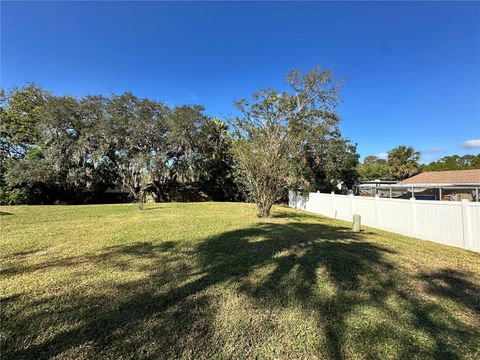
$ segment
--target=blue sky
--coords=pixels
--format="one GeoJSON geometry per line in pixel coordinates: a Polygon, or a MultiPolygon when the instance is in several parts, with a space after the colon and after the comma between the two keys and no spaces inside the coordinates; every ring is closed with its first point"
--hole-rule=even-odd
{"type": "Polygon", "coordinates": [[[361,156],[382,153],[400,144],[410,145],[423,152],[423,161],[429,161],[450,154],[480,153],[480,2],[451,2],[397,3],[393,2],[349,3],[248,3],[74,2],[1,2],[1,87],[8,88],[34,82],[58,95],[110,94],[130,91],[139,96],[154,98],[172,104],[199,103],[205,106],[208,114],[224,117],[234,114],[233,102],[265,87],[283,88],[285,75],[292,68],[307,71],[316,64],[333,70],[337,78],[345,78],[339,110],[342,132],[357,144],[361,156]],[[468,148],[460,144],[472,139],[468,148]]]}

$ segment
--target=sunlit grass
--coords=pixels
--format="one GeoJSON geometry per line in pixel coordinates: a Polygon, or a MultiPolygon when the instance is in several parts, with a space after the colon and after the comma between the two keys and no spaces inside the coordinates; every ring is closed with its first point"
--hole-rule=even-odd
{"type": "Polygon", "coordinates": [[[190,203],[186,204],[150,204],[144,212],[132,205],[0,207],[1,236],[2,358],[168,358],[341,358],[469,359],[480,358],[480,254],[367,228],[359,234],[351,232],[347,223],[320,217],[281,207],[274,208],[274,218],[259,220],[252,205],[227,203],[190,203]]]}

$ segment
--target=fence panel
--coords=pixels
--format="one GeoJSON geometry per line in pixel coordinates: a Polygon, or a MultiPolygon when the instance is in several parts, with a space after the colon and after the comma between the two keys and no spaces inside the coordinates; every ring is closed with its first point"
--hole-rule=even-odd
{"type": "Polygon", "coordinates": [[[308,206],[308,211],[316,213],[328,213],[332,206],[331,203],[331,198],[332,197],[327,194],[315,193],[310,193],[309,197],[308,206]]]}
{"type": "Polygon", "coordinates": [[[408,236],[413,236],[412,225],[411,227],[412,217],[410,200],[402,200],[378,198],[377,197],[376,206],[377,204],[378,228],[408,236]]]}
{"type": "Polygon", "coordinates": [[[326,194],[316,193],[316,197],[317,195],[319,200],[318,208],[320,212],[321,213],[328,214],[327,216],[333,217],[334,215],[334,205],[333,198],[330,194],[326,194]]]}
{"type": "Polygon", "coordinates": [[[371,197],[358,197],[354,197],[354,202],[353,213],[357,214],[361,214],[362,219],[361,220],[362,224],[372,227],[377,227],[376,217],[375,198],[371,197]]]}
{"type": "Polygon", "coordinates": [[[437,201],[415,201],[416,209],[416,234],[413,236],[423,239],[429,240],[443,244],[466,248],[463,238],[463,224],[461,204],[459,202],[437,201]]]}
{"type": "Polygon", "coordinates": [[[466,202],[433,201],[394,199],[359,197],[318,193],[313,193],[303,196],[294,192],[289,192],[289,206],[295,208],[351,222],[353,214],[359,214],[362,218],[362,224],[368,226],[443,244],[460,247],[480,252],[480,203],[466,202]]]}
{"type": "Polygon", "coordinates": [[[333,197],[334,205],[334,218],[335,218],[348,221],[352,220],[352,200],[350,196],[344,196],[338,197],[340,196],[330,195],[333,197]]]}
{"type": "Polygon", "coordinates": [[[468,203],[467,205],[469,216],[469,235],[468,239],[467,248],[468,248],[474,251],[480,252],[480,206],[475,203],[468,203]]]}

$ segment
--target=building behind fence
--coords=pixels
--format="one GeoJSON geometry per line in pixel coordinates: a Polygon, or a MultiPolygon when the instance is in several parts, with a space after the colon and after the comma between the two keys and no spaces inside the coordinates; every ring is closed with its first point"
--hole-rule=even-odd
{"type": "Polygon", "coordinates": [[[383,181],[379,180],[371,181],[360,181],[355,184],[354,193],[361,196],[373,196],[408,199],[412,197],[421,200],[440,200],[455,201],[466,200],[480,202],[480,169],[468,169],[466,170],[430,171],[421,173],[399,182],[393,181],[383,181]]]}
{"type": "Polygon", "coordinates": [[[409,236],[480,252],[480,203],[470,202],[466,200],[458,201],[430,201],[410,199],[409,200],[374,197],[362,197],[350,195],[341,195],[318,193],[313,193],[303,196],[298,193],[290,191],[289,196],[289,207],[296,208],[338,219],[352,221],[353,214],[359,214],[363,225],[409,236]]]}

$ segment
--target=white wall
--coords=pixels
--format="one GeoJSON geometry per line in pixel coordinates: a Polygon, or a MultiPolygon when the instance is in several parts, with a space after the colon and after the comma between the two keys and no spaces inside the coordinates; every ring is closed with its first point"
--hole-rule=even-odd
{"type": "Polygon", "coordinates": [[[393,232],[405,235],[480,252],[480,203],[464,201],[460,202],[393,199],[374,197],[361,197],[350,195],[340,195],[317,193],[311,193],[305,197],[293,192],[289,192],[289,206],[295,208],[351,222],[353,214],[359,214],[363,225],[393,232]]]}

